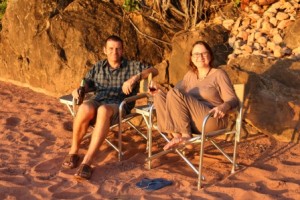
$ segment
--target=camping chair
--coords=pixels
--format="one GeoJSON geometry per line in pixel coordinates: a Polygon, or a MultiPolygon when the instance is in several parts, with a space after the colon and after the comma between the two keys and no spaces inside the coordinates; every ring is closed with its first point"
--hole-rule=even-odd
{"type": "MultiPolygon", "coordinates": [[[[238,143],[240,140],[240,136],[242,121],[242,114],[244,95],[244,84],[235,84],[234,89],[239,101],[239,105],[236,111],[235,128],[229,129],[228,128],[215,131],[211,132],[205,132],[206,123],[213,114],[211,113],[206,116],[203,121],[201,135],[195,135],[190,139],[183,144],[179,145],[178,146],[152,155],[152,131],[150,128],[148,139],[148,156],[147,160],[149,169],[151,169],[151,161],[154,159],[164,155],[170,152],[174,152],[178,154],[192,169],[198,176],[198,185],[197,183],[198,191],[201,187],[201,183],[204,178],[202,175],[203,161],[204,148],[204,144],[209,141],[223,154],[228,161],[232,163],[232,168],[231,173],[235,173],[235,169],[239,166],[236,164],[237,148],[238,143]],[[200,150],[199,165],[197,170],[195,165],[191,163],[185,155],[183,150],[185,145],[190,144],[194,144],[196,143],[200,143],[200,150]],[[214,138],[223,134],[228,135],[234,135],[233,155],[229,156],[215,141],[214,138]]],[[[155,109],[153,105],[149,109],[150,114],[149,121],[150,126],[157,130],[162,137],[168,142],[171,142],[164,133],[160,132],[155,124],[153,124],[153,116],[155,113],[155,109]]]]}
{"type": "MultiPolygon", "coordinates": [[[[122,132],[123,124],[126,123],[131,127],[145,139],[149,138],[140,130],[143,120],[146,124],[148,130],[149,128],[149,110],[150,108],[148,104],[150,96],[147,92],[148,88],[148,84],[152,79],[152,73],[150,73],[148,78],[140,80],[140,89],[138,94],[124,99],[121,103],[119,107],[119,122],[110,126],[111,132],[114,128],[118,128],[118,143],[117,145],[112,142],[106,138],[105,141],[118,152],[118,158],[120,162],[124,153],[122,151],[122,132]],[[136,101],[142,99],[147,99],[147,105],[136,105],[128,115],[122,116],[124,105],[131,102],[136,101]],[[137,125],[131,121],[134,118],[140,117],[141,115],[142,117],[138,125],[137,125]]],[[[75,117],[77,107],[75,103],[75,99],[73,98],[71,94],[68,94],[59,98],[59,101],[67,106],[69,110],[73,117],[75,117]]],[[[91,131],[84,136],[83,140],[91,136],[91,131]]],[[[85,95],[88,96],[90,95],[85,95]]]]}

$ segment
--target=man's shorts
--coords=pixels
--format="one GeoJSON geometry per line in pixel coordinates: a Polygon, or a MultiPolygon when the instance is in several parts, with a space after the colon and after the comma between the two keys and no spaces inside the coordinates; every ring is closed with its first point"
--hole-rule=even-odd
{"type": "MultiPolygon", "coordinates": [[[[106,104],[102,102],[99,102],[93,99],[90,99],[85,102],[88,103],[94,106],[96,110],[102,105],[106,105],[111,107],[113,110],[113,114],[110,119],[110,125],[113,125],[118,123],[119,117],[119,105],[117,104],[106,104]]],[[[94,125],[96,121],[97,117],[97,112],[96,114],[92,120],[91,120],[90,124],[94,125]]],[[[124,116],[126,112],[124,109],[123,112],[122,116],[124,116]]]]}

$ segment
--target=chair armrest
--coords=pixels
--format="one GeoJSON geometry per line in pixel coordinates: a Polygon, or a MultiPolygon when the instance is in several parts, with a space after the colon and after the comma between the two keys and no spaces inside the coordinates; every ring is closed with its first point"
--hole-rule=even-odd
{"type": "MultiPolygon", "coordinates": [[[[139,99],[145,98],[149,97],[149,94],[147,93],[142,93],[137,95],[136,95],[129,97],[128,97],[123,100],[119,106],[119,112],[121,113],[123,112],[123,108],[125,104],[135,101],[139,99]]],[[[120,118],[121,120],[121,117],[120,118]]]]}
{"type": "Polygon", "coordinates": [[[137,95],[136,95],[129,97],[128,97],[123,100],[121,104],[129,103],[137,100],[140,99],[144,98],[149,97],[149,94],[147,93],[142,93],[137,95]]]}
{"type": "Polygon", "coordinates": [[[73,98],[72,94],[67,94],[69,95],[66,95],[59,97],[59,101],[64,104],[71,105],[73,104],[73,98]]]}
{"type": "Polygon", "coordinates": [[[212,112],[210,113],[208,113],[205,117],[202,124],[202,131],[201,132],[204,137],[205,134],[205,130],[206,124],[209,118],[212,117],[214,113],[212,112]]]}

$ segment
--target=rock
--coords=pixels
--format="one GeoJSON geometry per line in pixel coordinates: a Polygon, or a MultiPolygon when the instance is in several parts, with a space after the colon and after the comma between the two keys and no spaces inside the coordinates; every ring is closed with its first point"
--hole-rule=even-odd
{"type": "Polygon", "coordinates": [[[272,25],[270,24],[269,19],[264,21],[263,21],[261,30],[259,30],[263,33],[269,34],[271,29],[272,29],[272,25]]]}
{"type": "Polygon", "coordinates": [[[248,54],[252,53],[253,49],[252,51],[252,47],[249,46],[245,44],[245,45],[242,46],[241,49],[244,50],[245,53],[248,54]]]}
{"type": "Polygon", "coordinates": [[[251,22],[250,18],[245,18],[242,22],[241,26],[242,30],[246,30],[249,26],[251,22]]]}
{"type": "Polygon", "coordinates": [[[267,48],[268,48],[273,51],[275,50],[275,48],[276,44],[274,42],[268,41],[267,44],[267,48]]]}
{"type": "Polygon", "coordinates": [[[262,50],[262,48],[260,44],[256,42],[253,44],[253,47],[257,50],[262,50]]]}
{"type": "Polygon", "coordinates": [[[231,20],[224,20],[222,24],[227,30],[231,30],[232,27],[234,23],[234,20],[230,19],[231,20]]]}
{"type": "Polygon", "coordinates": [[[253,31],[249,36],[247,42],[248,45],[250,45],[254,43],[254,38],[255,34],[253,31]]]}
{"type": "Polygon", "coordinates": [[[273,37],[273,42],[276,44],[280,44],[283,40],[281,36],[279,35],[281,34],[275,34],[273,37]]]}
{"type": "Polygon", "coordinates": [[[258,39],[258,38],[262,37],[262,33],[258,31],[259,32],[255,32],[254,35],[254,37],[257,41],[258,39]]]}
{"type": "Polygon", "coordinates": [[[256,13],[262,13],[262,8],[258,5],[254,3],[253,5],[252,3],[251,9],[256,13]]]}
{"type": "Polygon", "coordinates": [[[280,58],[284,55],[283,54],[281,50],[281,47],[277,45],[274,47],[273,53],[274,57],[279,58],[280,58]]]}
{"type": "Polygon", "coordinates": [[[241,21],[241,17],[239,17],[236,21],[231,31],[231,33],[235,35],[236,34],[238,33],[238,29],[240,25],[241,21]]]}
{"type": "Polygon", "coordinates": [[[264,36],[262,36],[258,38],[257,41],[259,44],[265,46],[267,43],[267,38],[264,36]]]}
{"type": "Polygon", "coordinates": [[[234,44],[236,40],[236,38],[237,37],[233,36],[229,38],[228,42],[231,47],[234,47],[234,44]]]}
{"type": "Polygon", "coordinates": [[[263,23],[263,19],[261,17],[259,20],[258,18],[256,25],[254,26],[257,30],[261,29],[263,23]]]}
{"type": "Polygon", "coordinates": [[[300,46],[300,19],[297,19],[295,22],[291,23],[291,25],[286,28],[285,31],[285,35],[283,39],[287,46],[292,49],[296,48],[300,46]]]}
{"type": "Polygon", "coordinates": [[[167,60],[165,60],[160,63],[155,65],[154,67],[157,69],[158,69],[159,73],[158,76],[154,77],[155,81],[157,81],[157,82],[162,84],[167,83],[168,83],[168,75],[167,70],[169,66],[169,64],[167,60]]]}
{"type": "Polygon", "coordinates": [[[299,133],[297,127],[299,123],[300,109],[300,61],[287,59],[279,60],[281,61],[272,60],[258,56],[250,56],[248,57],[238,57],[230,60],[230,62],[225,68],[233,83],[246,83],[246,93],[247,99],[245,105],[245,112],[244,116],[247,123],[252,124],[258,130],[261,132],[271,134],[279,140],[288,142],[296,140],[294,135],[299,133]]]}
{"type": "Polygon", "coordinates": [[[284,20],[289,19],[289,15],[283,12],[278,12],[276,16],[276,19],[280,21],[284,20]]]}
{"type": "Polygon", "coordinates": [[[271,17],[270,20],[270,22],[274,27],[278,25],[277,24],[278,20],[274,17],[271,17]]]}
{"type": "Polygon", "coordinates": [[[263,5],[261,6],[265,5],[269,5],[279,0],[258,0],[257,3],[258,1],[258,5],[263,5]]]}
{"type": "Polygon", "coordinates": [[[300,55],[300,45],[299,47],[292,50],[292,53],[296,55],[300,55]]]}

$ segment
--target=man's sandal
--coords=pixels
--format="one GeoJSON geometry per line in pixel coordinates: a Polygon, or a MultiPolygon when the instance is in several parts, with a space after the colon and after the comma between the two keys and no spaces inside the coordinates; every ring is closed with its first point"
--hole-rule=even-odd
{"type": "Polygon", "coordinates": [[[77,167],[79,162],[80,157],[76,154],[68,154],[65,158],[63,162],[62,167],[66,169],[72,169],[77,167]]]}
{"type": "Polygon", "coordinates": [[[86,164],[81,164],[77,171],[75,175],[74,175],[76,179],[90,179],[92,174],[92,167],[86,164]]]}

